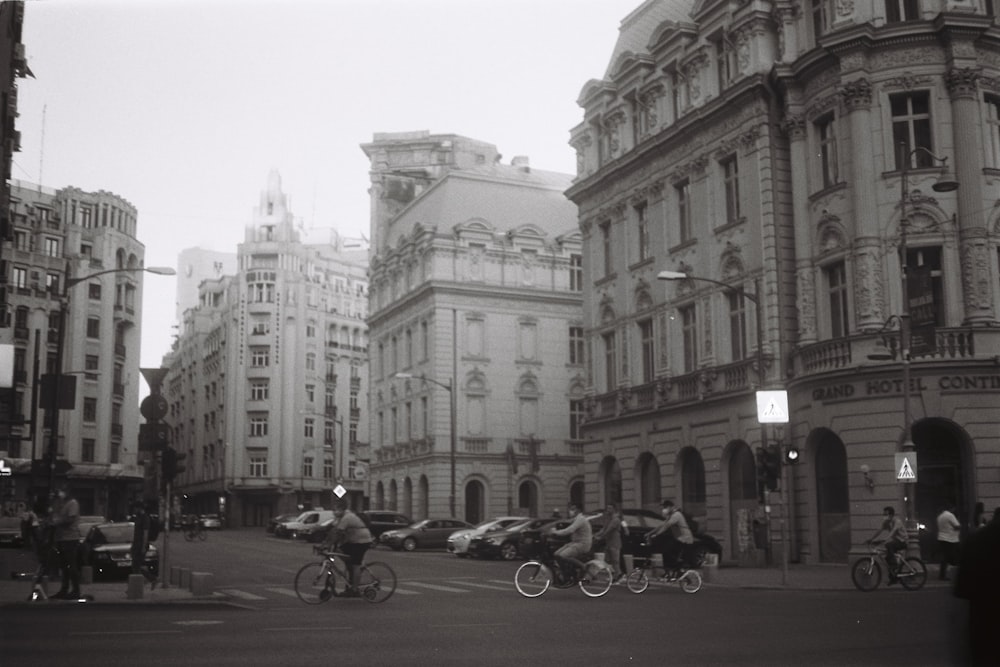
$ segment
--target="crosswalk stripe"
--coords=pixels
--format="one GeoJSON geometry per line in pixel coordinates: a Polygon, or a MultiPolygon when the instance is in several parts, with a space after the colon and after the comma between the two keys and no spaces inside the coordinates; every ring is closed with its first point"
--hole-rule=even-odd
{"type": "Polygon", "coordinates": [[[501,586],[486,584],[463,581],[459,583],[464,586],[469,586],[477,588],[481,588],[493,590],[500,590],[507,591],[513,588],[512,584],[508,582],[505,586],[501,586]]]}
{"type": "Polygon", "coordinates": [[[426,588],[438,591],[460,593],[469,593],[469,590],[452,587],[420,582],[409,581],[406,585],[426,588]]]}
{"type": "Polygon", "coordinates": [[[298,597],[297,593],[293,589],[283,588],[276,588],[272,587],[265,590],[285,595],[292,597],[298,597]]]}
{"type": "Polygon", "coordinates": [[[245,600],[264,600],[268,598],[236,589],[221,589],[220,592],[232,597],[239,598],[245,600]]]}
{"type": "Polygon", "coordinates": [[[505,584],[507,588],[513,585],[513,579],[506,580],[496,579],[491,579],[486,581],[488,581],[492,583],[505,584]]]}

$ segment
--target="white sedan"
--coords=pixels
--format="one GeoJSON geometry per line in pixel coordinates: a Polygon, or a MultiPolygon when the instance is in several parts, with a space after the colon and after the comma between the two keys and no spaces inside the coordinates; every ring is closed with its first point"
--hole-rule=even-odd
{"type": "Polygon", "coordinates": [[[484,521],[471,528],[455,531],[448,537],[447,550],[459,557],[469,557],[468,548],[472,538],[492,531],[502,530],[513,524],[529,520],[531,517],[519,516],[503,516],[484,521]]]}

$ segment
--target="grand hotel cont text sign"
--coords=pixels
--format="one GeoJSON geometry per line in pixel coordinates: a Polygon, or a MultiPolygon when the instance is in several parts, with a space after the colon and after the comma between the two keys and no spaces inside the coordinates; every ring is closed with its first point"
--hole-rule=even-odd
{"type": "MultiPolygon", "coordinates": [[[[911,377],[910,388],[911,393],[930,391],[933,385],[941,393],[958,392],[1000,392],[1000,374],[953,374],[934,377],[911,377]]],[[[903,379],[896,379],[875,379],[862,382],[841,383],[815,388],[812,392],[812,399],[820,402],[903,394],[903,379]]]]}

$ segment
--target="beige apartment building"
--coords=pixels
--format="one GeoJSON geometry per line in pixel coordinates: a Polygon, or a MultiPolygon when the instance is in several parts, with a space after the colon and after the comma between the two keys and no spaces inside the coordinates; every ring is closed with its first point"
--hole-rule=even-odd
{"type": "Polygon", "coordinates": [[[199,284],[199,304],[185,311],[178,340],[162,364],[169,369],[162,388],[168,402],[173,448],[186,455],[184,470],[174,483],[174,509],[183,513],[220,513],[228,526],[264,526],[271,517],[306,507],[329,506],[339,485],[354,508],[362,508],[366,497],[368,344],[366,323],[368,302],[367,251],[348,249],[341,243],[303,244],[276,170],[271,172],[237,252],[237,273],[206,278],[199,284]]]}
{"type": "MultiPolygon", "coordinates": [[[[647,0],[624,19],[606,73],[581,87],[583,117],[571,132],[580,170],[566,195],[577,204],[583,237],[584,313],[588,349],[584,473],[588,506],[611,500],[652,508],[661,497],[674,498],[724,543],[724,559],[746,563],[777,562],[786,543],[792,560],[842,562],[876,530],[883,505],[892,505],[912,523],[930,526],[941,505],[955,502],[964,521],[977,501],[1000,506],[1000,268],[1000,33],[990,3],[935,0],[726,2],[705,0],[647,0]],[[758,483],[757,449],[771,445],[801,454],[796,464],[785,464],[777,490],[765,494],[758,483]],[[755,389],[787,390],[787,424],[760,425],[755,389]],[[682,280],[661,280],[663,271],[685,274],[682,280]]],[[[921,545],[929,556],[932,531],[919,531],[921,545]]]]}
{"type": "Polygon", "coordinates": [[[581,248],[575,206],[562,195],[571,180],[567,175],[533,169],[525,157],[503,164],[494,145],[451,134],[423,132],[377,134],[362,148],[371,161],[371,283],[369,327],[371,342],[371,507],[401,511],[414,519],[454,516],[472,522],[512,511],[541,516],[584,496],[582,442],[577,429],[586,383],[583,345],[581,248]]]}

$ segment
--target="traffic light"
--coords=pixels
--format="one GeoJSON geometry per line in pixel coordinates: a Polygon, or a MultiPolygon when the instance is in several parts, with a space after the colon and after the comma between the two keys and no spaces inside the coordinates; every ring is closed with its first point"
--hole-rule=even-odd
{"type": "Polygon", "coordinates": [[[758,448],[757,452],[758,476],[758,480],[761,486],[765,487],[769,491],[776,491],[779,486],[779,482],[781,474],[781,455],[780,448],[776,445],[771,445],[766,448],[758,448]]]}
{"type": "Polygon", "coordinates": [[[161,454],[161,466],[163,481],[170,482],[178,475],[182,473],[186,470],[184,464],[187,454],[179,452],[171,447],[166,447],[161,454]]]}
{"type": "Polygon", "coordinates": [[[800,453],[798,449],[794,446],[789,445],[785,452],[785,463],[790,464],[797,464],[800,459],[800,453]]]}

